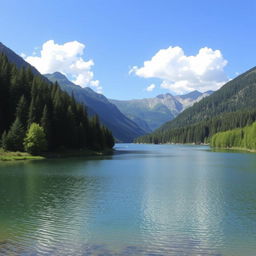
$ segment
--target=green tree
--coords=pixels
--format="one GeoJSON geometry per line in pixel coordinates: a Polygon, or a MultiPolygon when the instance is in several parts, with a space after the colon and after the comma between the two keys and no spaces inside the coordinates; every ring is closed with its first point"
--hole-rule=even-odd
{"type": "Polygon", "coordinates": [[[50,118],[48,109],[46,105],[45,104],[44,108],[41,120],[40,119],[40,124],[44,130],[48,144],[48,148],[51,147],[51,120],[50,118]]]}
{"type": "Polygon", "coordinates": [[[47,145],[46,136],[44,130],[40,125],[36,123],[32,123],[29,128],[26,134],[26,136],[24,140],[24,147],[26,152],[33,154],[38,154],[46,150],[47,149],[47,145]]]}
{"type": "Polygon", "coordinates": [[[25,135],[25,131],[23,126],[19,118],[16,118],[10,129],[8,133],[3,136],[3,138],[2,145],[5,150],[18,151],[23,151],[23,140],[25,135]]]}
{"type": "Polygon", "coordinates": [[[16,110],[16,117],[19,118],[23,126],[26,127],[26,125],[28,114],[28,108],[26,100],[24,96],[25,95],[22,95],[18,103],[16,110]]]}

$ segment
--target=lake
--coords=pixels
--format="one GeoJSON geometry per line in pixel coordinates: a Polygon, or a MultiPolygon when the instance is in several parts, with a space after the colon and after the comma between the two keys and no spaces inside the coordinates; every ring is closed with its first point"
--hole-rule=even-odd
{"type": "Polygon", "coordinates": [[[256,256],[256,154],[229,152],[212,152],[208,146],[116,144],[116,152],[113,156],[69,159],[54,159],[38,161],[4,162],[0,163],[0,255],[132,255],[175,255],[256,256]]]}

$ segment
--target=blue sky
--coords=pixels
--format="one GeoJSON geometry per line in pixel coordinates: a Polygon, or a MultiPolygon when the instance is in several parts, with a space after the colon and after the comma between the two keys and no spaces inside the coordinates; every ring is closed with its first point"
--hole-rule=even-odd
{"type": "Polygon", "coordinates": [[[247,0],[241,1],[195,1],[174,1],[169,0],[147,1],[104,0],[79,1],[33,0],[35,1],[1,0],[0,29],[1,41],[19,54],[24,53],[28,56],[32,56],[36,48],[36,56],[40,56],[40,49],[45,42],[53,39],[55,44],[62,45],[68,42],[77,41],[85,46],[82,58],[86,61],[93,60],[94,65],[88,70],[93,73],[92,81],[98,81],[103,89],[103,94],[110,98],[123,99],[152,97],[158,94],[167,92],[176,93],[182,92],[192,88],[203,90],[234,77],[252,67],[256,65],[256,30],[256,2],[247,0]],[[196,68],[191,69],[191,59],[187,56],[196,56],[201,48],[206,49],[205,58],[216,58],[213,62],[209,64],[209,68],[213,67],[214,71],[210,73],[202,68],[198,71],[198,66],[202,65],[201,58],[195,58],[196,68]],[[167,66],[162,67],[157,66],[159,58],[145,66],[144,62],[156,55],[161,50],[163,60],[167,55],[167,66]],[[181,74],[182,82],[174,74],[186,69],[187,73],[181,74]],[[152,92],[145,89],[154,83],[152,92]],[[180,60],[185,61],[180,67],[174,66],[179,64],[180,60]],[[173,52],[180,57],[174,58],[173,52]],[[168,72],[171,66],[173,73],[168,72]],[[132,73],[128,72],[136,66],[132,73]],[[215,51],[220,50],[221,56],[215,51]]]}

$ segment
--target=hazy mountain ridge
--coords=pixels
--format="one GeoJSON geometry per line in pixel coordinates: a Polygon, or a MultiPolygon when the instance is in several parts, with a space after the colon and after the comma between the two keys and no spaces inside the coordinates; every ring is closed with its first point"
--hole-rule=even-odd
{"type": "Polygon", "coordinates": [[[115,100],[111,99],[110,101],[117,106],[120,110],[122,112],[131,119],[135,121],[140,126],[142,122],[146,122],[146,126],[144,126],[144,129],[149,128],[148,132],[152,131],[158,128],[163,124],[173,119],[178,115],[185,109],[190,106],[199,101],[203,98],[210,95],[213,91],[208,91],[204,93],[198,91],[194,91],[187,94],[183,95],[174,96],[169,93],[159,95],[153,98],[138,99],[132,100],[115,100]]]}

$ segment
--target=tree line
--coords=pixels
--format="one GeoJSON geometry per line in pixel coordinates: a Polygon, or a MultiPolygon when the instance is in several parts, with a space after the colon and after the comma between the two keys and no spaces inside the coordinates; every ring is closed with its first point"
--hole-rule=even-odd
{"type": "Polygon", "coordinates": [[[211,139],[211,145],[212,147],[223,148],[239,148],[243,149],[256,150],[256,123],[255,121],[252,125],[244,127],[245,128],[239,128],[215,134],[211,139]]]}
{"type": "Polygon", "coordinates": [[[42,129],[46,141],[45,150],[52,151],[62,149],[81,149],[83,148],[95,150],[102,150],[106,148],[112,148],[114,144],[114,139],[111,132],[105,127],[101,125],[97,116],[90,119],[87,114],[85,106],[75,101],[74,97],[70,96],[65,92],[62,91],[57,83],[50,83],[47,79],[42,76],[34,75],[30,69],[20,68],[19,70],[15,65],[10,63],[4,54],[0,54],[0,133],[2,146],[7,150],[16,151],[24,151],[26,148],[26,140],[29,136],[28,132],[34,125],[30,138],[34,133],[38,134],[38,127],[34,128],[36,123],[39,127],[39,130],[42,129]]]}
{"type": "Polygon", "coordinates": [[[150,134],[137,138],[134,142],[141,143],[152,143],[156,144],[161,143],[194,143],[198,144],[203,143],[208,143],[213,135],[219,132],[224,131],[230,130],[236,128],[241,128],[249,125],[256,121],[256,110],[248,110],[246,111],[240,111],[228,113],[225,113],[217,117],[207,120],[185,127],[167,130],[158,130],[150,134]]]}

